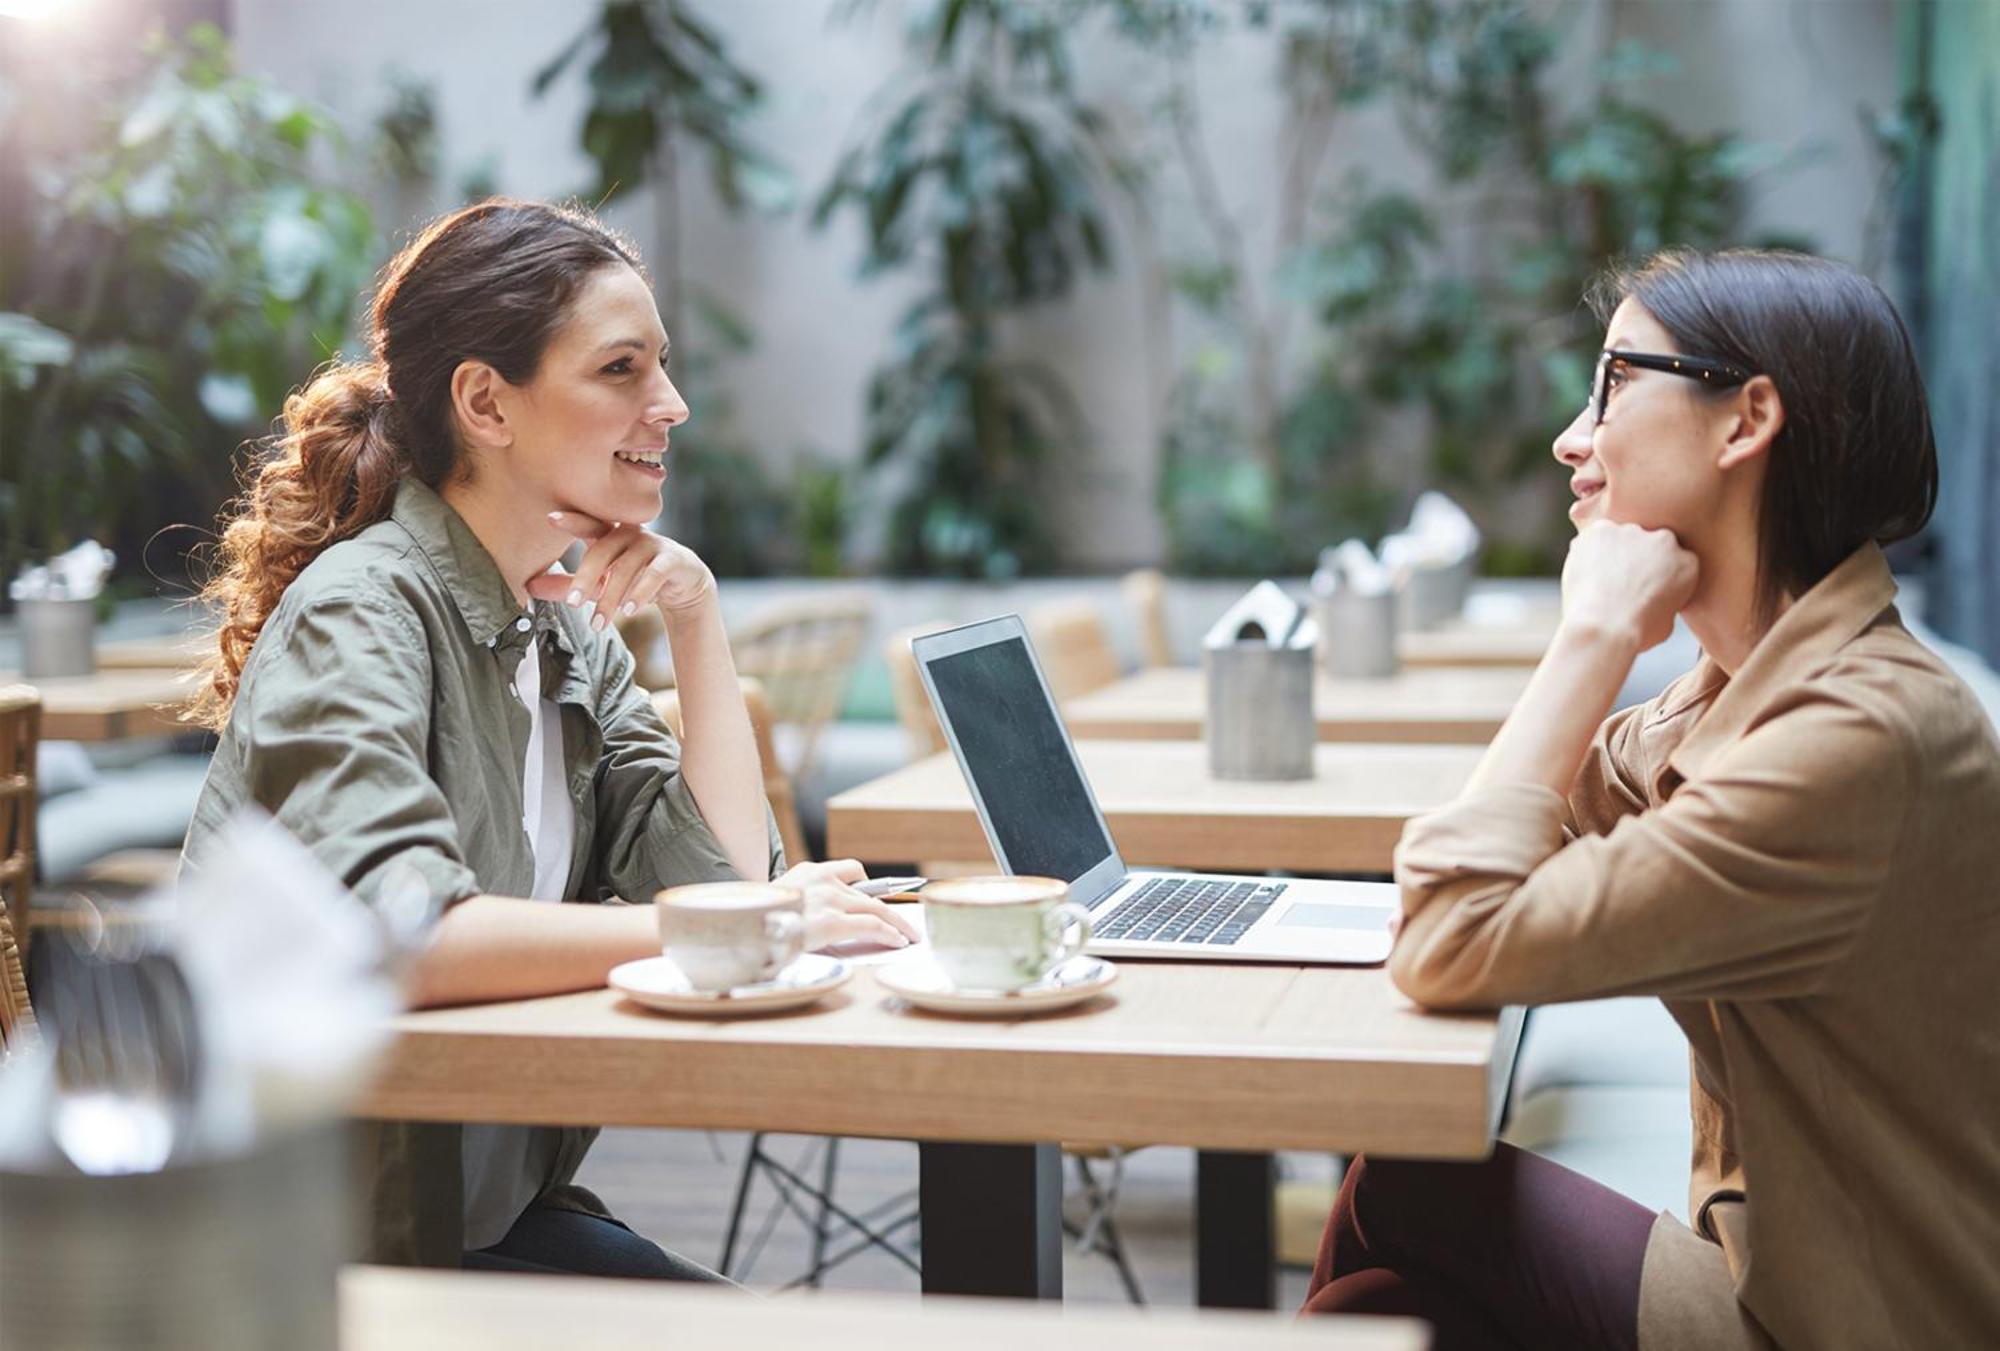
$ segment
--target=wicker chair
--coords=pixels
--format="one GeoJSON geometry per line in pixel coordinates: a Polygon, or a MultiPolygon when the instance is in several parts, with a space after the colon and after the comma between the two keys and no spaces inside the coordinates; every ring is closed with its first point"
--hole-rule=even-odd
{"type": "Polygon", "coordinates": [[[656,606],[646,605],[637,609],[632,615],[618,619],[615,623],[615,630],[632,654],[634,660],[633,683],[648,692],[673,688],[675,681],[670,663],[665,660],[665,622],[656,606]]]}
{"type": "MultiPolygon", "coordinates": [[[[788,862],[794,863],[808,859],[809,855],[792,783],[777,757],[772,736],[773,716],[759,681],[745,676],[740,683],[751,722],[762,769],[765,793],[775,819],[788,862]]],[[[684,734],[678,689],[666,689],[652,695],[653,705],[677,738],[684,734]]]]}
{"type": "Polygon", "coordinates": [[[29,905],[34,878],[35,815],[36,805],[35,766],[41,719],[41,703],[38,691],[26,686],[0,686],[0,1058],[35,1030],[25,979],[24,953],[28,938],[29,905]]]}
{"type": "Polygon", "coordinates": [[[731,646],[739,674],[761,681],[777,729],[782,727],[788,762],[785,767],[794,782],[804,781],[813,771],[823,731],[837,714],[849,686],[873,617],[873,599],[863,591],[816,594],[771,606],[731,633],[731,646]]]}
{"type": "Polygon", "coordinates": [[[950,626],[939,621],[899,630],[887,639],[883,653],[889,672],[894,705],[899,723],[905,731],[912,761],[947,750],[947,742],[923,685],[911,646],[915,638],[941,631],[950,626]]]}
{"type": "Polygon", "coordinates": [[[24,965],[4,903],[0,903],[0,1066],[4,1066],[11,1054],[36,1036],[36,1025],[27,990],[24,965]]]}
{"type": "Polygon", "coordinates": [[[1149,669],[1170,667],[1176,664],[1166,616],[1166,578],[1158,569],[1146,568],[1128,573],[1121,581],[1121,590],[1134,615],[1143,665],[1149,669]]]}
{"type": "Polygon", "coordinates": [[[1061,704],[1117,681],[1123,672],[1098,609],[1087,600],[1053,602],[1031,609],[1024,621],[1055,699],[1061,704]]]}

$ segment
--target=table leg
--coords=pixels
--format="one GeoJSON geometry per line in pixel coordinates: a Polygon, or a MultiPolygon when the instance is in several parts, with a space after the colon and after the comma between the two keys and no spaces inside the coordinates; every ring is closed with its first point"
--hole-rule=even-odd
{"type": "Polygon", "coordinates": [[[919,1204],[922,1216],[922,1288],[924,1293],[1062,1299],[1061,1154],[1056,1144],[1002,1145],[924,1142],[920,1144],[919,1204]]]}
{"type": "Polygon", "coordinates": [[[1275,1161],[1270,1154],[1202,1150],[1198,1152],[1196,1212],[1196,1304],[1205,1307],[1271,1309],[1277,1302],[1275,1206],[1275,1161]]]}

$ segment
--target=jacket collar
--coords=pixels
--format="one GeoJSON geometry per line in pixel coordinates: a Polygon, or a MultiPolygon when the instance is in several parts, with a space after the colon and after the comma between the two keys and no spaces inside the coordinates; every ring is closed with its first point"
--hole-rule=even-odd
{"type": "Polygon", "coordinates": [[[1741,668],[1730,678],[1705,654],[1688,683],[1689,697],[1659,716],[1672,717],[1690,703],[1712,696],[1713,701],[1669,757],[1669,765],[1685,779],[1696,778],[1717,752],[1737,740],[1778,692],[1806,678],[1881,617],[1891,605],[1898,588],[1879,546],[1866,542],[1790,606],[1754,648],[1741,668]]]}
{"type": "Polygon", "coordinates": [[[410,476],[398,485],[390,517],[408,532],[437,573],[473,640],[489,648],[524,648],[530,634],[548,634],[565,655],[574,655],[580,641],[580,617],[561,604],[533,599],[523,612],[494,559],[463,519],[436,491],[410,476]]]}

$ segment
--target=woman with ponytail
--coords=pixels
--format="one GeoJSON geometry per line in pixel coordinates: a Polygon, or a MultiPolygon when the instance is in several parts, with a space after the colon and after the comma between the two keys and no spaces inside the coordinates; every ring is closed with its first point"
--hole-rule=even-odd
{"type": "MultiPolygon", "coordinates": [[[[645,529],[659,514],[671,432],[690,415],[668,374],[668,341],[635,251],[584,212],[495,199],[435,221],[385,269],[370,312],[368,361],[329,367],[287,401],[282,425],[231,510],[206,598],[223,616],[199,711],[221,738],[190,829],[185,858],[195,868],[236,808],[253,803],[276,817],[366,902],[417,886],[443,911],[413,980],[419,1006],[527,997],[601,986],[614,964],[659,951],[652,907],[600,903],[694,881],[783,878],[806,892],[809,943],[907,940],[907,923],[850,885],[863,875],[851,861],[785,869],[710,572],[694,553],[645,529]],[[678,742],[658,719],[609,620],[658,606],[674,656],[686,733],[678,742]],[[555,566],[577,540],[587,544],[573,576],[555,566]]],[[[372,1260],[694,1279],[711,1274],[631,1233],[571,1180],[595,1132],[570,1129],[377,1123],[367,1131],[372,1260]]]]}

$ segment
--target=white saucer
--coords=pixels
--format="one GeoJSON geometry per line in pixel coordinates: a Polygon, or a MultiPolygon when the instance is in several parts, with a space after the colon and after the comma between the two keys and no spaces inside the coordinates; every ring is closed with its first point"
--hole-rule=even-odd
{"type": "Polygon", "coordinates": [[[849,981],[854,973],[849,964],[822,954],[803,954],[770,980],[714,993],[694,990],[676,964],[664,956],[623,963],[608,974],[607,985],[640,1004],[662,1012],[708,1016],[775,1012],[809,1005],[849,981]]]}
{"type": "Polygon", "coordinates": [[[1116,981],[1119,971],[1109,960],[1088,956],[1075,957],[1033,984],[1014,991],[967,989],[954,986],[926,951],[885,963],[874,971],[877,982],[910,1005],[931,1011],[988,1016],[1009,1016],[1068,1008],[1092,999],[1116,981]]]}

